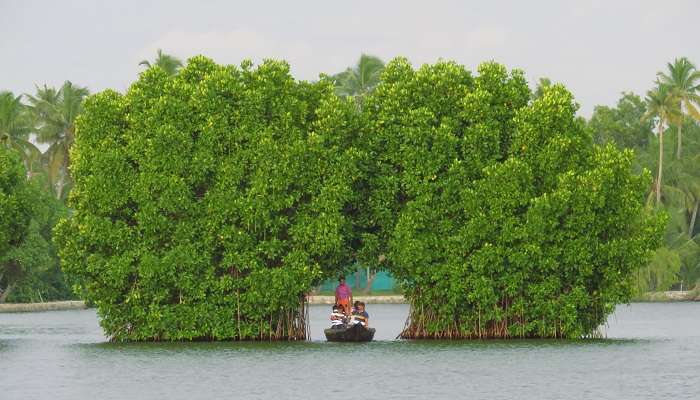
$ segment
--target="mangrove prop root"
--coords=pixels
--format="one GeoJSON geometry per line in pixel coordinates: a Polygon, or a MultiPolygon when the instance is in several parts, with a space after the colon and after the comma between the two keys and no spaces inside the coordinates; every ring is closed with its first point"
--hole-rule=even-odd
{"type": "MultiPolygon", "coordinates": [[[[422,304],[416,307],[411,301],[409,314],[402,331],[397,337],[401,339],[506,339],[515,337],[510,332],[515,332],[516,337],[527,339],[541,338],[545,339],[558,339],[570,337],[564,330],[561,319],[549,321],[545,318],[540,319],[541,326],[538,330],[526,329],[530,321],[523,318],[524,313],[522,309],[511,309],[513,314],[508,314],[508,301],[501,304],[504,316],[501,320],[484,321],[478,306],[474,313],[473,321],[461,321],[457,319],[447,322],[439,320],[437,315],[422,304]]],[[[578,336],[583,339],[595,339],[604,338],[605,334],[601,325],[591,331],[578,336]]]]}

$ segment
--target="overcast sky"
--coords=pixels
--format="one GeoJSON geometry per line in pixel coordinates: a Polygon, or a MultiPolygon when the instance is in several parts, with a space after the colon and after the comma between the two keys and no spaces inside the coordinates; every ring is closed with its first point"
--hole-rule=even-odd
{"type": "Polygon", "coordinates": [[[442,58],[455,60],[473,70],[482,61],[493,60],[524,70],[531,82],[544,75],[567,85],[582,105],[582,115],[589,115],[595,104],[614,104],[622,91],[644,92],[651,86],[657,72],[675,57],[684,56],[700,63],[700,31],[696,23],[700,14],[700,0],[635,1],[359,1],[175,1],[116,0],[112,1],[70,1],[0,0],[0,90],[32,92],[35,84],[60,85],[65,79],[87,86],[93,91],[112,88],[122,91],[138,76],[140,59],[153,58],[157,48],[183,58],[201,53],[225,64],[238,63],[243,59],[282,58],[290,62],[295,77],[314,80],[320,72],[335,73],[354,63],[362,51],[388,59],[400,55],[408,57],[416,66],[442,58]]]}

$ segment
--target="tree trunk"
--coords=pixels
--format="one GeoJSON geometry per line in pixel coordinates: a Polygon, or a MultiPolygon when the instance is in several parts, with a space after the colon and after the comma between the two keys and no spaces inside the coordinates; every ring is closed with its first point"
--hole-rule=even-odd
{"type": "Polygon", "coordinates": [[[0,304],[5,303],[6,300],[9,295],[13,289],[15,285],[13,282],[12,284],[8,285],[2,293],[0,293],[0,304]]]}
{"type": "Polygon", "coordinates": [[[63,175],[62,173],[61,176],[58,181],[56,185],[56,196],[58,200],[62,200],[64,184],[64,180],[63,175]]]}
{"type": "Polygon", "coordinates": [[[681,120],[678,126],[677,131],[677,148],[676,155],[677,159],[680,159],[681,157],[682,136],[682,129],[683,121],[681,117],[681,120]]]}
{"type": "Polygon", "coordinates": [[[658,134],[659,144],[659,161],[657,178],[656,187],[656,204],[659,205],[661,197],[661,183],[662,179],[663,159],[663,120],[659,120],[659,130],[658,134]]]}
{"type": "Polygon", "coordinates": [[[692,239],[694,231],[694,227],[696,219],[698,208],[699,202],[700,201],[696,200],[694,206],[693,212],[692,212],[690,224],[688,233],[689,239],[692,239]]]}
{"type": "Polygon", "coordinates": [[[369,294],[371,292],[371,288],[374,281],[377,275],[377,271],[371,272],[369,266],[367,269],[367,278],[366,287],[364,292],[365,294],[369,294]]]}

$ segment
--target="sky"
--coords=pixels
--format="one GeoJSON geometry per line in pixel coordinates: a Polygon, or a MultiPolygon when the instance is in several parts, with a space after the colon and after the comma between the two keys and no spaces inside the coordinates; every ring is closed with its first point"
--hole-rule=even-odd
{"type": "Polygon", "coordinates": [[[406,56],[416,67],[442,59],[453,60],[474,70],[480,62],[495,60],[509,67],[523,69],[531,83],[543,76],[564,84],[572,91],[581,106],[581,115],[589,116],[596,104],[613,105],[624,90],[643,94],[652,86],[657,72],[676,57],[685,56],[694,62],[700,62],[699,30],[696,24],[700,11],[700,0],[635,1],[537,1],[375,1],[263,1],[156,1],[134,0],[102,1],[72,0],[51,1],[21,0],[0,0],[0,89],[32,94],[36,85],[58,86],[67,79],[94,92],[109,88],[124,91],[143,68],[138,65],[141,60],[154,58],[157,48],[184,59],[201,53],[223,64],[237,64],[245,58],[258,62],[265,58],[286,59],[297,79],[314,80],[321,73],[337,73],[356,62],[362,52],[388,59],[398,56],[406,56]]]}

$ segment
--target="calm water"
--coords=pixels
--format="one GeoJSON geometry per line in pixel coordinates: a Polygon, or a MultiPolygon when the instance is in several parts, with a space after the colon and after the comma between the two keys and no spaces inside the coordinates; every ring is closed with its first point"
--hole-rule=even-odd
{"type": "Polygon", "coordinates": [[[375,305],[368,308],[377,331],[376,342],[364,344],[332,344],[321,341],[329,307],[312,306],[312,343],[106,344],[93,310],[18,314],[0,314],[0,399],[169,399],[320,399],[343,398],[386,399],[390,398],[547,399],[700,399],[700,303],[668,303],[621,306],[609,321],[608,340],[588,341],[405,342],[393,340],[403,326],[407,311],[405,305],[375,305]]]}

